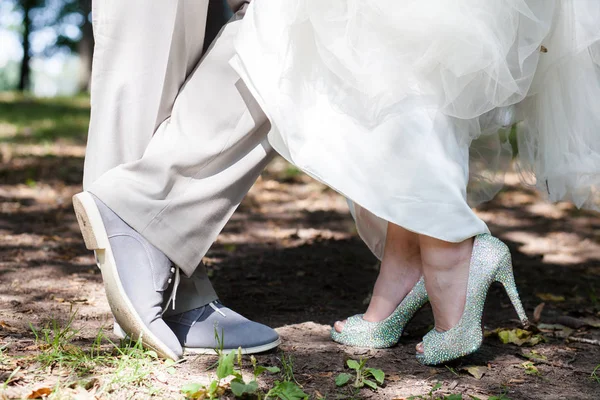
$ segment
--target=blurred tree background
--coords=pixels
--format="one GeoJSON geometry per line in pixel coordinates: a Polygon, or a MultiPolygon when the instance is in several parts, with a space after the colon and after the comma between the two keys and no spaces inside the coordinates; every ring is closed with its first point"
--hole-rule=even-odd
{"type": "MultiPolygon", "coordinates": [[[[92,0],[0,0],[0,91],[11,91],[30,92],[36,96],[50,97],[60,95],[71,95],[88,91],[90,84],[94,41],[91,20],[92,0]]],[[[225,7],[225,2],[211,2],[211,8],[218,9],[212,15],[222,15],[222,18],[212,18],[207,29],[207,37],[214,37],[227,17],[229,12],[225,7]]]]}
{"type": "Polygon", "coordinates": [[[8,90],[29,91],[36,95],[50,96],[88,91],[89,86],[94,42],[91,23],[91,0],[1,0],[0,5],[0,90],[4,91],[8,90]]]}

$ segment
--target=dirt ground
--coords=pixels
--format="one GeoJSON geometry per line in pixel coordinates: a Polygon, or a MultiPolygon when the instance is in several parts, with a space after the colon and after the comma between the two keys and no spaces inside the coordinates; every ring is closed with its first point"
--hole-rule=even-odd
{"type": "MultiPolygon", "coordinates": [[[[495,335],[488,336],[480,353],[446,367],[432,368],[417,364],[413,347],[432,325],[431,310],[426,306],[409,325],[400,345],[386,350],[353,349],[337,345],[328,339],[331,324],[337,319],[362,312],[377,274],[377,261],[358,238],[344,199],[277,159],[264,173],[205,258],[212,280],[224,303],[247,316],[276,328],[284,341],[279,350],[257,357],[262,364],[276,365],[282,351],[293,357],[295,378],[313,398],[343,399],[349,392],[335,386],[334,377],[344,370],[346,358],[369,357],[368,365],[386,372],[386,384],[376,392],[364,389],[356,397],[374,399],[398,399],[427,394],[438,381],[443,385],[434,395],[463,393],[463,398],[546,399],[600,399],[600,381],[591,376],[600,359],[600,215],[578,211],[568,204],[550,205],[539,200],[532,191],[513,182],[493,201],[477,210],[495,234],[507,243],[513,252],[516,279],[527,313],[533,318],[535,307],[546,341],[531,348],[502,343],[495,335]],[[480,366],[485,374],[479,380],[465,371],[465,366],[480,366]],[[537,371],[523,366],[531,349],[538,357],[533,364],[537,371]]],[[[83,246],[69,198],[81,189],[84,146],[51,144],[43,146],[3,146],[0,174],[0,346],[21,368],[15,379],[8,379],[12,370],[0,366],[0,389],[26,392],[38,384],[59,379],[57,371],[26,360],[44,349],[36,346],[31,327],[42,327],[53,319],[65,324],[73,307],[77,312],[73,325],[77,329],[76,344],[89,347],[102,326],[110,332],[112,321],[99,273],[90,254],[83,246]]],[[[169,378],[156,398],[181,398],[180,389],[185,382],[206,382],[214,357],[188,357],[169,378]]],[[[486,305],[486,330],[520,327],[504,291],[494,286],[486,305]]],[[[127,397],[144,398],[148,395],[132,393],[127,397]]]]}

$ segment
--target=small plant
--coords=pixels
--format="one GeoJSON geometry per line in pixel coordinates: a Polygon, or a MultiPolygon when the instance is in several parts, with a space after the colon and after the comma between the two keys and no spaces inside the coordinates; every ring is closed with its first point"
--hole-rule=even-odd
{"type": "Polygon", "coordinates": [[[599,365],[595,367],[591,374],[591,378],[597,382],[598,383],[600,383],[600,363],[599,365]]]}
{"type": "MultiPolygon", "coordinates": [[[[219,347],[215,350],[218,356],[218,360],[216,364],[216,379],[212,380],[208,386],[197,383],[187,384],[180,390],[189,399],[216,399],[223,395],[229,390],[237,397],[252,396],[259,400],[265,400],[278,398],[284,400],[303,400],[308,398],[308,394],[304,393],[296,382],[288,381],[285,377],[294,379],[291,361],[291,357],[281,362],[284,367],[283,382],[275,381],[273,387],[266,393],[260,389],[257,378],[267,371],[272,374],[281,372],[279,367],[267,367],[259,365],[255,357],[251,355],[250,360],[253,372],[253,379],[246,382],[242,376],[243,362],[241,348],[236,352],[223,353],[223,340],[215,329],[215,336],[219,347]]],[[[285,354],[281,359],[285,359],[285,354]]]]}
{"type": "Polygon", "coordinates": [[[5,390],[15,377],[22,367],[18,366],[14,369],[4,382],[2,386],[2,389],[5,390]]]}
{"type": "Polygon", "coordinates": [[[293,382],[299,385],[295,378],[293,369],[294,367],[294,361],[292,355],[285,356],[287,355],[285,353],[281,353],[281,358],[279,359],[282,365],[282,369],[281,373],[283,381],[293,382]]]}
{"type": "Polygon", "coordinates": [[[346,373],[342,373],[337,376],[335,380],[336,386],[341,387],[347,385],[354,378],[353,388],[360,389],[366,386],[376,391],[378,387],[382,385],[386,376],[383,371],[379,369],[367,368],[366,365],[367,360],[362,358],[358,361],[352,360],[347,360],[347,366],[354,371],[354,375],[346,373]]]}
{"type": "Polygon", "coordinates": [[[542,374],[540,372],[533,362],[529,361],[527,361],[521,364],[521,366],[525,369],[525,373],[529,375],[534,375],[538,376],[542,374]]]}

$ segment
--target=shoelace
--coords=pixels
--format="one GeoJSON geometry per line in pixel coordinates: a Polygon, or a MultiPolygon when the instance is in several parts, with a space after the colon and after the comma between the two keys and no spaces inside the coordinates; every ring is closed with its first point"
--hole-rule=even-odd
{"type": "MultiPolygon", "coordinates": [[[[213,301],[208,304],[212,309],[220,314],[225,318],[226,318],[226,315],[216,306],[217,301],[213,301]]],[[[193,322],[191,326],[193,326],[196,324],[203,314],[204,313],[200,313],[193,322]]]]}
{"type": "MultiPolygon", "coordinates": [[[[173,266],[175,267],[171,267],[171,272],[174,273],[174,283],[173,288],[169,297],[161,314],[162,316],[166,312],[172,302],[172,309],[175,310],[176,300],[176,296],[179,284],[181,279],[180,274],[180,270],[178,266],[173,266]]],[[[172,282],[172,278],[169,278],[168,282],[169,284],[172,282]]]]}

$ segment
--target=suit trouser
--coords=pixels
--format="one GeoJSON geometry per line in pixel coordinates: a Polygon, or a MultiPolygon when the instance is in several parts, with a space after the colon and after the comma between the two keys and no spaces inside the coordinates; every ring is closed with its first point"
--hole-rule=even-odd
{"type": "Polygon", "coordinates": [[[266,117],[236,73],[228,64],[234,53],[233,41],[240,22],[230,22],[223,30],[203,60],[184,85],[175,101],[171,116],[161,124],[140,160],[121,165],[105,173],[88,188],[131,226],[162,251],[189,276],[194,273],[202,258],[271,157],[273,152],[265,137],[270,127],[266,117]]]}
{"type": "MultiPolygon", "coordinates": [[[[84,189],[88,190],[99,177],[107,171],[119,165],[137,160],[142,157],[156,130],[171,114],[175,99],[180,89],[199,62],[202,55],[207,18],[208,0],[163,0],[150,2],[143,0],[94,0],[93,5],[93,25],[96,44],[94,54],[91,96],[91,116],[84,170],[84,189]]],[[[168,313],[178,313],[202,306],[218,298],[206,274],[204,267],[200,266],[190,278],[183,278],[179,288],[176,310],[169,310],[168,313]]]]}

